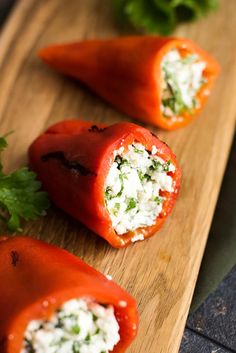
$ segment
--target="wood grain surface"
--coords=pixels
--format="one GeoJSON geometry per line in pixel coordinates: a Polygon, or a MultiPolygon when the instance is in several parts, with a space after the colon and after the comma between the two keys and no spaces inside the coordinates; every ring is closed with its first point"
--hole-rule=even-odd
{"type": "MultiPolygon", "coordinates": [[[[199,22],[181,27],[176,34],[194,39],[200,45],[214,55],[221,63],[222,73],[204,111],[199,118],[189,126],[176,132],[167,132],[157,131],[158,135],[171,146],[177,155],[183,174],[181,194],[171,217],[161,231],[154,237],[144,242],[137,243],[127,249],[115,250],[87,229],[55,207],[51,209],[46,217],[36,222],[28,223],[24,229],[25,233],[58,245],[71,251],[104,273],[108,273],[137,299],[140,316],[140,327],[137,339],[128,351],[130,353],[177,353],[202,257],[233,135],[236,111],[234,92],[236,88],[236,49],[235,44],[236,23],[235,0],[222,1],[222,6],[218,12],[199,22]]],[[[78,83],[52,72],[37,59],[36,54],[38,49],[50,43],[96,37],[111,37],[119,34],[118,28],[114,22],[110,0],[42,0],[20,0],[0,38],[0,134],[12,129],[16,132],[9,137],[9,147],[3,156],[3,162],[8,171],[27,163],[27,149],[32,140],[49,125],[59,120],[78,117],[86,120],[109,123],[128,120],[78,83]]]]}

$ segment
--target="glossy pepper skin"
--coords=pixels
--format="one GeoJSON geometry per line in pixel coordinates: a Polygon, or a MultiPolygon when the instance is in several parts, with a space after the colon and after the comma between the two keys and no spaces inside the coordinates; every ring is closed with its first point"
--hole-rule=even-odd
{"type": "Polygon", "coordinates": [[[24,333],[28,323],[34,319],[46,319],[66,301],[74,298],[78,298],[88,296],[95,299],[98,303],[111,304],[114,306],[115,314],[120,327],[120,340],[113,350],[113,353],[123,353],[137,334],[138,318],[135,300],[127,293],[116,284],[75,256],[66,251],[38,240],[26,237],[15,237],[9,238],[0,237],[0,277],[1,281],[0,292],[0,353],[19,353],[22,346],[24,333]]]}
{"type": "Polygon", "coordinates": [[[168,130],[173,130],[187,125],[202,109],[208,97],[215,79],[219,71],[219,65],[209,54],[194,44],[191,40],[171,37],[167,38],[152,36],[131,36],[105,40],[89,40],[75,43],[50,46],[39,51],[39,57],[51,67],[67,75],[77,78],[88,86],[99,95],[123,113],[149,124],[168,130]],[[161,80],[161,62],[166,53],[175,48],[179,49],[184,56],[188,53],[195,53],[199,55],[200,59],[206,61],[206,68],[204,71],[204,76],[207,80],[198,93],[197,97],[200,104],[191,114],[186,112],[180,116],[169,118],[162,115],[161,108],[161,80]]]}
{"type": "Polygon", "coordinates": [[[126,122],[118,123],[107,127],[103,125],[98,126],[88,122],[75,120],[68,120],[56,124],[51,127],[34,141],[29,150],[30,165],[37,172],[38,178],[42,181],[44,189],[48,191],[49,195],[56,205],[81,222],[105,239],[114,247],[119,248],[127,246],[132,242],[132,237],[142,234],[146,238],[152,236],[162,225],[171,211],[180,188],[180,171],[174,155],[169,147],[148,130],[135,124],[126,122]],[[135,141],[140,142],[151,152],[152,146],[156,146],[158,155],[166,161],[170,160],[176,167],[175,173],[170,173],[174,181],[174,193],[162,193],[166,198],[163,204],[163,209],[156,221],[155,225],[138,229],[119,236],[113,228],[106,206],[104,195],[105,181],[114,158],[114,151],[122,147],[126,148],[135,141]]]}

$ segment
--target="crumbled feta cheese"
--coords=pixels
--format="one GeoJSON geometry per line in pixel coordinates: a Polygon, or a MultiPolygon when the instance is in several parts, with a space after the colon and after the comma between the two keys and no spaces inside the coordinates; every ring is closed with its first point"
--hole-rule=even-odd
{"type": "MultiPolygon", "coordinates": [[[[174,191],[173,184],[173,177],[167,173],[175,171],[175,167],[170,161],[166,162],[161,158],[154,154],[157,150],[156,146],[152,146],[152,153],[146,150],[142,144],[136,142],[128,146],[127,151],[120,152],[118,149],[114,155],[115,159],[113,161],[105,182],[105,198],[106,206],[108,211],[114,228],[117,233],[121,235],[129,231],[132,231],[140,227],[150,226],[155,224],[156,219],[162,211],[162,204],[164,199],[161,195],[162,190],[170,193],[174,191]]],[[[144,236],[140,235],[138,238],[134,237],[132,241],[142,240],[144,236]]]]}
{"type": "Polygon", "coordinates": [[[202,75],[207,64],[203,61],[199,61],[198,55],[190,54],[183,58],[177,49],[171,49],[164,57],[161,64],[162,74],[162,102],[161,109],[164,115],[168,117],[180,114],[184,111],[192,111],[199,103],[196,97],[197,93],[207,79],[202,75]]]}
{"type": "Polygon", "coordinates": [[[119,330],[119,326],[114,314],[114,308],[110,305],[105,307],[87,298],[69,300],[47,320],[34,320],[29,323],[25,333],[23,347],[20,353],[29,353],[33,352],[38,353],[107,353],[113,350],[114,346],[120,341],[119,330]]]}
{"type": "Polygon", "coordinates": [[[155,155],[156,154],[158,150],[157,150],[156,146],[152,146],[152,155],[155,155]]]}
{"type": "Polygon", "coordinates": [[[105,275],[108,280],[112,280],[112,276],[108,274],[105,275]]]}
{"type": "Polygon", "coordinates": [[[131,238],[132,243],[133,242],[140,241],[144,240],[144,235],[142,234],[138,234],[134,236],[131,238]]]}

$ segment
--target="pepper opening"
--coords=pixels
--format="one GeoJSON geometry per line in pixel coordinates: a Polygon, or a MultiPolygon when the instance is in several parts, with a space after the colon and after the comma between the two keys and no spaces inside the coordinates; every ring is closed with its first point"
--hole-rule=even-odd
{"type": "MultiPolygon", "coordinates": [[[[141,227],[151,226],[155,224],[157,217],[161,215],[163,209],[163,205],[166,198],[165,194],[174,192],[174,188],[172,175],[175,171],[175,167],[170,160],[166,161],[157,155],[158,152],[156,146],[152,146],[152,151],[146,150],[144,145],[135,141],[126,148],[122,147],[118,150],[114,151],[114,158],[105,181],[104,195],[106,207],[111,219],[113,227],[117,234],[122,235],[130,231],[134,231],[141,227]]],[[[141,233],[140,237],[136,235],[132,241],[143,240],[143,236],[141,233]]]]}
{"type": "Polygon", "coordinates": [[[162,60],[161,65],[161,112],[165,118],[170,119],[184,118],[184,114],[189,113],[191,116],[199,106],[200,102],[199,103],[198,95],[204,84],[208,82],[207,78],[204,74],[204,70],[206,69],[206,62],[201,59],[198,54],[187,51],[185,48],[179,47],[181,48],[173,48],[166,53],[162,60]]]}
{"type": "Polygon", "coordinates": [[[110,305],[99,304],[90,298],[81,298],[67,301],[49,318],[44,320],[34,320],[30,321],[26,329],[24,336],[23,346],[20,353],[107,353],[113,350],[114,346],[120,341],[119,326],[114,313],[114,307],[110,305]]]}

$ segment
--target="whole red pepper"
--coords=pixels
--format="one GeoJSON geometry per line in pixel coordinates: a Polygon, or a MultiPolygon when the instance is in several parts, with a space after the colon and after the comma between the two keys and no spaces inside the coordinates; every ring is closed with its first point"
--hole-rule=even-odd
{"type": "Polygon", "coordinates": [[[93,298],[99,303],[113,305],[116,318],[120,328],[120,340],[112,352],[117,353],[123,353],[137,334],[138,318],[135,300],[116,284],[75,256],[66,251],[38,240],[26,237],[18,237],[8,238],[0,237],[0,278],[1,282],[0,291],[0,353],[19,353],[22,346],[24,333],[30,320],[47,319],[67,300],[88,296],[93,298]]]}
{"type": "Polygon", "coordinates": [[[79,79],[103,98],[113,105],[122,112],[146,123],[151,124],[169,130],[173,130],[186,125],[200,112],[205,104],[210,92],[215,79],[219,72],[219,65],[216,60],[190,40],[182,38],[147,36],[131,36],[111,39],[88,40],[75,43],[57,45],[53,45],[43,49],[39,53],[39,57],[51,67],[63,73],[79,79]],[[161,64],[163,57],[172,49],[178,49],[183,56],[190,54],[197,54],[200,60],[205,61],[206,67],[203,73],[206,81],[197,93],[198,104],[191,112],[185,111],[178,116],[168,117],[164,116],[161,110],[162,89],[161,64]]]}
{"type": "Polygon", "coordinates": [[[30,163],[53,201],[57,205],[108,241],[113,247],[120,248],[130,244],[134,236],[142,235],[144,239],[152,236],[162,225],[173,208],[180,186],[180,178],[181,174],[174,155],[170,148],[147,129],[132,123],[118,123],[107,127],[103,125],[96,126],[89,122],[74,120],[57,123],[51,127],[34,141],[29,150],[30,163]],[[151,151],[154,145],[157,150],[157,155],[166,162],[170,160],[176,169],[174,173],[168,173],[172,176],[174,189],[172,193],[164,192],[165,199],[162,210],[154,225],[141,228],[119,235],[113,229],[111,220],[105,204],[104,191],[105,180],[114,159],[113,152],[122,146],[126,148],[135,141],[142,143],[146,149],[151,151]]]}

